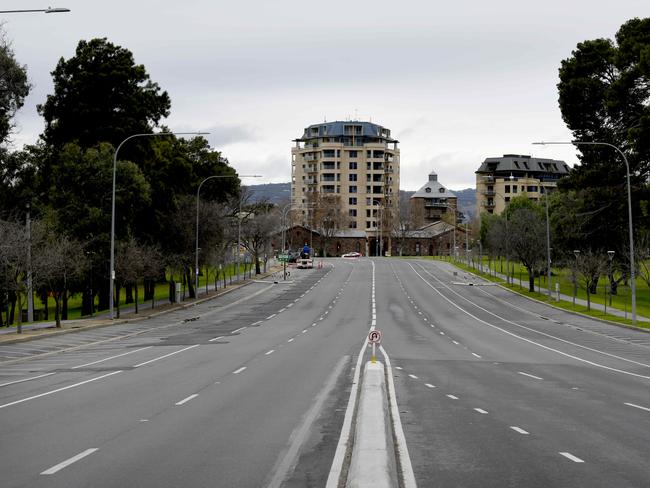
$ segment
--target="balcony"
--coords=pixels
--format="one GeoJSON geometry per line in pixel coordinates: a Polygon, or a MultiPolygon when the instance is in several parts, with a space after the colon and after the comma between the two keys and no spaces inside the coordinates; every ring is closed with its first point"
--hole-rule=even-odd
{"type": "Polygon", "coordinates": [[[450,206],[446,203],[440,202],[425,202],[425,208],[447,208],[450,206]]]}
{"type": "Polygon", "coordinates": [[[489,201],[482,202],[481,205],[486,208],[494,208],[495,204],[493,200],[487,200],[489,201]]]}
{"type": "Polygon", "coordinates": [[[489,197],[497,195],[495,194],[497,193],[493,190],[486,190],[482,192],[482,194],[489,197]]]}

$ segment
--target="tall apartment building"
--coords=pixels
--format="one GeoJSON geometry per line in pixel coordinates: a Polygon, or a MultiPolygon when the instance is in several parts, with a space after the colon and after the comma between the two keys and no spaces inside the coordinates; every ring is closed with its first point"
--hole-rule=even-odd
{"type": "Polygon", "coordinates": [[[477,214],[488,213],[500,214],[512,197],[524,194],[531,200],[540,201],[546,190],[555,188],[559,179],[565,176],[570,172],[570,168],[564,161],[548,159],[536,158],[526,155],[506,154],[502,157],[486,158],[476,172],[476,194],[477,214]]]}
{"type": "Polygon", "coordinates": [[[293,206],[301,212],[303,225],[310,226],[317,206],[325,198],[335,202],[341,217],[340,228],[364,230],[367,237],[378,237],[380,230],[388,240],[388,225],[397,211],[399,203],[399,182],[400,152],[397,146],[399,142],[391,137],[390,130],[374,123],[354,121],[336,121],[307,126],[301,138],[294,139],[295,145],[292,149],[292,182],[291,193],[293,206]]]}

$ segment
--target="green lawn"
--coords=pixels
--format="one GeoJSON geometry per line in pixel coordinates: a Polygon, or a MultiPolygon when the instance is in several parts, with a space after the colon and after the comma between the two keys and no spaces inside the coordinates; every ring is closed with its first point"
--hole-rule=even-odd
{"type": "MultiPolygon", "coordinates": [[[[71,296],[68,301],[68,319],[77,319],[82,318],[81,310],[82,297],[80,293],[71,296]]],[[[169,282],[156,284],[154,296],[154,304],[169,303],[169,282]]],[[[151,307],[151,301],[144,302],[144,290],[140,281],[138,303],[142,308],[151,307]]],[[[49,316],[48,321],[54,321],[55,303],[53,298],[48,298],[48,302],[49,316]]],[[[235,276],[235,265],[231,264],[226,267],[227,285],[230,285],[230,277],[235,276]]],[[[129,304],[125,304],[126,294],[125,288],[120,291],[120,308],[133,307],[133,303],[129,304]]],[[[35,309],[37,312],[45,307],[39,297],[35,297],[34,302],[35,309]]],[[[199,287],[201,292],[205,292],[206,276],[199,276],[199,287]]],[[[216,268],[210,268],[209,275],[210,285],[214,285],[214,279],[216,268]]],[[[219,287],[223,286],[223,274],[220,275],[219,287]]],[[[243,264],[240,262],[240,274],[244,269],[243,264]]],[[[96,313],[101,313],[106,311],[96,311],[96,313]]],[[[22,305],[26,310],[26,304],[22,305]]]]}
{"type": "MultiPolygon", "coordinates": [[[[548,301],[547,288],[547,279],[545,275],[535,279],[536,290],[541,278],[542,293],[528,291],[528,275],[526,269],[518,263],[511,263],[514,279],[512,285],[506,285],[504,280],[487,274],[487,258],[484,258],[483,265],[484,272],[482,273],[477,269],[467,266],[466,261],[459,259],[454,263],[460,268],[478,274],[491,281],[498,282],[519,293],[544,301],[548,301]]],[[[584,306],[578,304],[573,305],[572,301],[563,301],[557,302],[554,297],[551,302],[555,306],[568,310],[586,314],[594,317],[631,325],[631,292],[629,286],[624,286],[620,283],[618,289],[618,293],[612,297],[612,307],[623,311],[628,310],[628,319],[620,318],[600,310],[589,310],[584,306]]],[[[555,283],[560,282],[560,292],[572,298],[574,291],[570,269],[552,268],[552,296],[555,296],[555,283]]],[[[636,279],[637,314],[644,317],[650,317],[650,289],[643,280],[636,279]]],[[[590,297],[592,303],[604,304],[606,292],[606,277],[599,281],[597,294],[590,297]]],[[[505,273],[506,265],[504,259],[500,262],[491,262],[492,267],[496,268],[496,273],[505,273]]],[[[432,259],[450,261],[449,256],[438,256],[434,257],[426,256],[412,256],[404,258],[432,259]]],[[[587,296],[585,289],[579,283],[576,297],[586,300],[587,296]]],[[[650,328],[650,323],[636,323],[643,328],[650,328]]],[[[607,296],[607,305],[609,310],[609,296],[607,296]]]]}

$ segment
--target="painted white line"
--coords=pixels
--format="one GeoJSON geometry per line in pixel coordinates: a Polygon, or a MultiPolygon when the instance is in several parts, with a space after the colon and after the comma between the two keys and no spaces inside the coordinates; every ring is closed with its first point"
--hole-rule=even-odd
{"type": "Polygon", "coordinates": [[[625,403],[625,405],[629,406],[646,411],[650,412],[650,408],[649,408],[642,406],[630,403],[625,403]]]}
{"type": "Polygon", "coordinates": [[[299,298],[295,298],[297,299],[294,299],[294,303],[298,302],[299,300],[299,298]]]}
{"type": "Polygon", "coordinates": [[[269,355],[273,353],[274,352],[276,351],[274,350],[273,349],[268,351],[264,354],[268,356],[269,355]]]}
{"type": "MultiPolygon", "coordinates": [[[[391,366],[390,359],[383,346],[379,346],[385,361],[387,372],[386,376],[387,380],[389,403],[393,425],[393,431],[395,442],[396,455],[401,466],[402,488],[416,488],[416,483],[411,461],[402,425],[396,398],[396,394],[391,366]]],[[[374,270],[374,262],[373,264],[373,272],[374,270]]]]}
{"type": "Polygon", "coordinates": [[[290,343],[294,341],[295,339],[296,338],[292,338],[290,339],[286,342],[290,343]]]}
{"type": "Polygon", "coordinates": [[[52,373],[48,373],[40,375],[34,377],[26,378],[19,380],[12,381],[7,383],[0,384],[0,387],[8,386],[10,385],[28,381],[37,379],[41,378],[55,374],[55,372],[50,372],[52,373]]]}
{"type": "Polygon", "coordinates": [[[488,414],[488,412],[480,408],[475,408],[473,409],[479,413],[484,414],[488,414]]]}
{"type": "Polygon", "coordinates": [[[458,400],[458,397],[455,396],[450,394],[447,394],[446,396],[451,399],[456,400],[458,400]]]}
{"type": "Polygon", "coordinates": [[[70,465],[93,453],[99,449],[97,448],[90,448],[50,468],[40,473],[42,475],[52,475],[70,465]]]}
{"type": "Polygon", "coordinates": [[[241,327],[235,330],[231,331],[231,334],[233,334],[241,331],[247,328],[246,326],[242,327],[241,327]]]}
{"type": "Polygon", "coordinates": [[[435,385],[433,385],[429,383],[425,383],[425,386],[429,388],[435,388],[435,385]]]}
{"type": "Polygon", "coordinates": [[[401,371],[403,368],[398,366],[395,366],[395,370],[396,369],[401,371]]]}
{"type": "Polygon", "coordinates": [[[177,406],[180,406],[197,397],[198,397],[198,394],[193,394],[182,400],[174,404],[177,406]]]}
{"type": "Polygon", "coordinates": [[[6,404],[0,405],[0,409],[32,400],[38,398],[46,396],[62,391],[76,387],[81,385],[99,380],[123,372],[120,370],[113,372],[107,374],[77,383],[43,393],[36,395],[12,402],[6,404]]]}
{"type": "Polygon", "coordinates": [[[271,315],[267,317],[266,316],[266,320],[267,320],[271,319],[277,315],[278,314],[273,314],[271,315]]]}
{"type": "MultiPolygon", "coordinates": [[[[602,364],[587,360],[544,345],[511,332],[479,318],[455,303],[450,299],[444,295],[419,274],[411,264],[409,264],[412,270],[431,288],[450,304],[462,312],[479,322],[494,329],[498,330],[510,336],[541,348],[575,360],[587,364],[610,371],[636,377],[650,380],[650,376],[636,373],[606,366],[602,364]]],[[[565,340],[555,336],[538,331],[509,320],[478,305],[446,285],[433,275],[425,270],[429,275],[452,293],[467,301],[478,308],[495,317],[519,328],[547,337],[607,356],[612,357],[643,366],[650,367],[650,365],[631,360],[595,349],[565,340]]]]}
{"type": "Polygon", "coordinates": [[[279,312],[276,313],[281,313],[287,310],[285,309],[287,308],[283,308],[277,311],[279,312]]]}
{"type": "Polygon", "coordinates": [[[309,330],[305,329],[303,330],[302,331],[303,334],[307,332],[309,330]]]}
{"type": "Polygon", "coordinates": [[[521,427],[514,426],[510,426],[511,429],[523,435],[527,435],[530,433],[526,431],[525,430],[520,428],[521,427]]]}
{"type": "Polygon", "coordinates": [[[371,324],[373,327],[377,325],[377,323],[376,319],[373,319],[371,322],[371,324]]]}
{"type": "Polygon", "coordinates": [[[539,380],[543,380],[543,378],[530,374],[523,372],[519,371],[518,374],[522,375],[535,379],[539,380]]]}
{"type": "Polygon", "coordinates": [[[209,342],[214,342],[218,340],[223,338],[225,336],[219,336],[209,340],[209,342]]]}
{"type": "Polygon", "coordinates": [[[584,463],[585,461],[575,456],[568,452],[559,452],[559,454],[571,460],[576,463],[584,463]]]}
{"type": "Polygon", "coordinates": [[[238,374],[247,369],[247,367],[242,367],[238,369],[234,371],[233,370],[233,374],[238,374]]]}
{"type": "Polygon", "coordinates": [[[262,322],[260,319],[259,321],[257,321],[251,324],[251,326],[256,326],[263,323],[262,322]]]}
{"type": "Polygon", "coordinates": [[[288,304],[286,308],[290,308],[294,306],[293,305],[295,304],[291,303],[289,304],[288,304]]]}
{"type": "Polygon", "coordinates": [[[472,353],[472,355],[478,358],[482,358],[481,356],[475,353],[472,353]]]}
{"type": "Polygon", "coordinates": [[[458,344],[460,343],[454,340],[451,341],[456,345],[460,345],[458,344]]]}
{"type": "Polygon", "coordinates": [[[445,335],[445,333],[441,331],[440,334],[441,335],[445,335]]]}
{"type": "Polygon", "coordinates": [[[408,375],[408,376],[413,379],[418,379],[418,376],[411,374],[408,375]]]}
{"type": "Polygon", "coordinates": [[[76,369],[89,366],[103,362],[120,357],[139,352],[140,351],[148,349],[154,346],[148,346],[146,347],[140,348],[136,350],[113,356],[96,361],[72,367],[71,369],[76,369]]]}
{"type": "Polygon", "coordinates": [[[195,345],[189,346],[180,350],[161,356],[136,365],[133,367],[135,368],[143,366],[154,362],[171,356],[185,351],[200,346],[197,344],[195,345]]]}

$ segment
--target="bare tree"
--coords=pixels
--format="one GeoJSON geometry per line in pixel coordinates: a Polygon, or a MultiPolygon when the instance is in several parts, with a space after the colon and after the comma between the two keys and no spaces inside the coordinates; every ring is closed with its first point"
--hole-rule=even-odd
{"type": "Polygon", "coordinates": [[[323,255],[327,257],[327,247],[329,242],[341,228],[343,223],[343,217],[340,210],[341,209],[340,196],[327,194],[317,194],[315,204],[314,210],[312,214],[314,221],[314,229],[318,231],[321,237],[321,244],[323,251],[323,255]]]}
{"type": "Polygon", "coordinates": [[[249,251],[253,258],[255,266],[255,274],[261,274],[260,259],[268,250],[273,232],[277,229],[278,225],[279,217],[276,213],[267,211],[255,215],[242,226],[242,245],[249,251]]]}
{"type": "Polygon", "coordinates": [[[18,309],[17,319],[18,333],[22,333],[22,299],[26,292],[26,248],[27,242],[25,228],[19,224],[0,220],[0,274],[0,283],[5,295],[5,305],[7,309],[7,325],[12,323],[16,314],[16,304],[18,309]]]}
{"type": "Polygon", "coordinates": [[[596,292],[598,282],[601,274],[606,273],[607,267],[607,255],[587,250],[577,255],[576,260],[576,264],[577,278],[580,283],[584,285],[587,295],[587,305],[589,311],[591,294],[596,292]]]}
{"type": "Polygon", "coordinates": [[[510,251],[524,266],[527,269],[529,281],[529,292],[535,292],[534,285],[535,272],[539,272],[541,267],[544,265],[546,257],[545,241],[546,237],[544,221],[536,211],[526,208],[519,208],[513,212],[510,218],[508,233],[508,242],[510,251]]]}
{"type": "Polygon", "coordinates": [[[55,315],[56,327],[61,327],[61,302],[68,290],[68,283],[82,276],[86,268],[84,249],[82,243],[65,235],[58,234],[44,226],[34,225],[35,231],[34,251],[32,261],[34,286],[46,288],[55,301],[55,315]]]}

